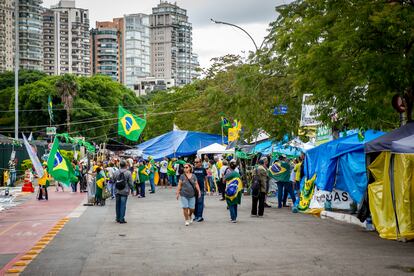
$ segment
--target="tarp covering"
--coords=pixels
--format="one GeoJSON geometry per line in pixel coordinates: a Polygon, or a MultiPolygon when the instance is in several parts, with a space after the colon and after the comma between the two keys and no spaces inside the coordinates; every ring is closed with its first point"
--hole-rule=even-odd
{"type": "Polygon", "coordinates": [[[210,134],[199,132],[195,132],[179,130],[172,131],[147,141],[137,146],[137,149],[141,150],[143,154],[143,158],[146,159],[151,156],[156,160],[160,160],[165,157],[180,157],[192,155],[197,153],[197,150],[215,143],[221,143],[223,138],[219,135],[210,134]]]}
{"type": "Polygon", "coordinates": [[[305,176],[309,179],[316,175],[315,185],[321,190],[328,191],[332,191],[335,185],[337,189],[348,192],[353,200],[360,202],[366,189],[367,181],[364,148],[364,144],[383,135],[383,132],[369,130],[364,133],[364,139],[360,140],[357,133],[352,135],[337,139],[326,143],[307,151],[305,161],[305,176]]]}
{"type": "Polygon", "coordinates": [[[410,240],[414,238],[414,154],[393,154],[388,151],[384,151],[368,167],[375,181],[368,186],[369,200],[369,205],[372,217],[373,223],[376,229],[382,238],[391,239],[397,239],[402,238],[410,240]]]}
{"type": "Polygon", "coordinates": [[[414,135],[414,122],[410,122],[405,125],[378,138],[370,142],[365,144],[365,152],[368,153],[387,151],[391,150],[392,142],[396,141],[409,136],[414,135]]]}
{"type": "Polygon", "coordinates": [[[226,148],[225,144],[224,146],[220,144],[216,143],[214,143],[197,151],[197,155],[206,154],[234,154],[235,151],[233,147],[233,149],[226,149],[226,148]]]}
{"type": "Polygon", "coordinates": [[[412,135],[405,138],[401,139],[397,141],[393,141],[391,147],[391,151],[395,153],[414,153],[414,135],[412,135]]]}

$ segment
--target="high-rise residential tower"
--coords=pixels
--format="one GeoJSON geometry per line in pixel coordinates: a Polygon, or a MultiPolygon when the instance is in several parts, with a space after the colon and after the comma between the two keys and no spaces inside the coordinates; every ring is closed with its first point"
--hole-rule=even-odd
{"type": "Polygon", "coordinates": [[[152,64],[151,68],[152,76],[158,79],[173,79],[176,85],[180,86],[190,83],[192,79],[192,57],[192,25],[188,21],[187,11],[179,7],[175,4],[161,1],[159,5],[152,9],[152,13],[150,17],[151,33],[152,64]]]}
{"type": "Polygon", "coordinates": [[[124,75],[123,59],[124,55],[124,18],[114,18],[113,21],[96,22],[96,28],[91,30],[91,70],[92,74],[101,74],[109,76],[114,80],[123,83],[124,75]]]}
{"type": "Polygon", "coordinates": [[[150,52],[151,47],[150,44],[150,37],[149,16],[144,14],[139,13],[137,14],[124,15],[125,33],[124,38],[125,48],[124,63],[125,73],[124,84],[131,89],[138,91],[139,79],[149,77],[151,73],[150,60],[151,55],[150,52]]]}
{"type": "Polygon", "coordinates": [[[80,76],[88,76],[91,74],[90,65],[89,14],[88,9],[76,8],[75,1],[71,0],[61,0],[58,4],[46,10],[43,14],[43,26],[44,30],[43,34],[44,56],[44,71],[51,75],[62,75],[66,73],[74,74],[80,76]]]}
{"type": "Polygon", "coordinates": [[[14,67],[15,35],[15,29],[14,25],[15,23],[14,19],[15,7],[15,0],[2,0],[0,3],[0,72],[8,71],[12,71],[14,67]]]}
{"type": "Polygon", "coordinates": [[[43,7],[41,7],[43,0],[19,0],[19,15],[18,19],[19,25],[19,52],[20,68],[32,70],[43,70],[43,63],[42,26],[42,15],[43,7]]]}

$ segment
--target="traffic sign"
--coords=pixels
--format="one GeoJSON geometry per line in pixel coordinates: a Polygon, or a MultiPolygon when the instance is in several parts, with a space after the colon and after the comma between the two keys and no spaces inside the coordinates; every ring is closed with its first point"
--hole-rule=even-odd
{"type": "Polygon", "coordinates": [[[56,135],[56,127],[47,127],[46,130],[46,134],[50,136],[52,135],[56,135]]]}

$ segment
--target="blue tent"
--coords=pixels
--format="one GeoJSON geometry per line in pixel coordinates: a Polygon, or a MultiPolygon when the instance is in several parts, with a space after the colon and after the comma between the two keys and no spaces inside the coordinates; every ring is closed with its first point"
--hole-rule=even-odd
{"type": "Polygon", "coordinates": [[[365,162],[364,144],[383,135],[385,133],[378,131],[369,130],[365,132],[364,140],[360,141],[357,134],[352,135],[337,139],[321,145],[310,150],[306,153],[305,166],[305,175],[309,180],[315,173],[317,176],[315,183],[320,190],[331,191],[335,187],[340,190],[348,192],[353,200],[360,202],[366,189],[367,183],[366,167],[365,162]]]}
{"type": "MultiPolygon", "coordinates": [[[[222,139],[221,135],[216,135],[199,132],[195,132],[178,130],[175,130],[154,138],[136,146],[138,150],[142,151],[144,160],[151,156],[156,160],[160,160],[165,157],[181,157],[196,154],[197,150],[215,143],[222,144],[222,139]]],[[[226,138],[224,142],[228,142],[226,138]]]]}

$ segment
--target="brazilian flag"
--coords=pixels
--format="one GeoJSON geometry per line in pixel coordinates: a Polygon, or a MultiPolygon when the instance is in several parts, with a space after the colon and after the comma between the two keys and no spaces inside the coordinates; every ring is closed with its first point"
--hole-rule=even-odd
{"type": "Polygon", "coordinates": [[[146,125],[146,120],[139,117],[133,114],[127,110],[120,106],[119,105],[118,112],[118,134],[132,141],[137,141],[139,138],[146,125]]]}
{"type": "Polygon", "coordinates": [[[72,164],[65,158],[61,154],[59,150],[59,142],[57,138],[55,138],[47,161],[48,169],[49,173],[55,180],[65,184],[65,185],[69,186],[72,180],[75,180],[76,178],[72,164]]]}
{"type": "Polygon", "coordinates": [[[227,131],[228,129],[232,127],[232,125],[227,118],[223,117],[221,117],[221,125],[223,129],[227,131]]]}

